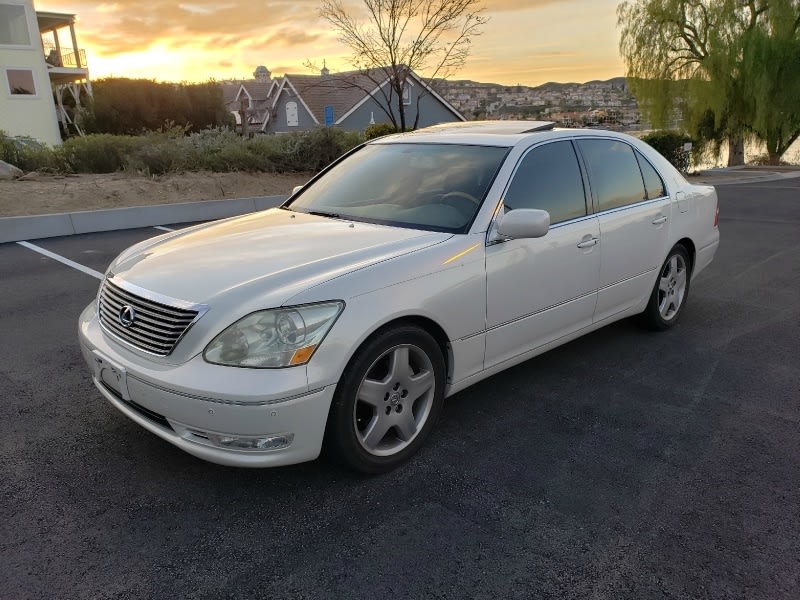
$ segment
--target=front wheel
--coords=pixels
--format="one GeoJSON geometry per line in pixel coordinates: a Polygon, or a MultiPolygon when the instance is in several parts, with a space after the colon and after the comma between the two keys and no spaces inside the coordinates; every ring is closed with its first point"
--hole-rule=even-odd
{"type": "Polygon", "coordinates": [[[442,352],[434,338],[425,331],[415,326],[403,325],[385,330],[369,340],[359,350],[346,368],[335,393],[326,435],[329,446],[350,467],[361,472],[374,474],[391,470],[406,460],[418,450],[433,427],[443,402],[445,375],[445,366],[442,352]]]}
{"type": "Polygon", "coordinates": [[[646,309],[640,316],[640,322],[646,327],[657,330],[665,330],[673,326],[678,320],[688,299],[691,272],[688,253],[682,245],[676,245],[670,252],[663,265],[656,282],[646,309]]]}

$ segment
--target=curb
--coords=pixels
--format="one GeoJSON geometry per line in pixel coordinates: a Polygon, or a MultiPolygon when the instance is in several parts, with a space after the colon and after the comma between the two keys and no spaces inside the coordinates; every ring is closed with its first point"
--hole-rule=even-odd
{"type": "Polygon", "coordinates": [[[270,196],[180,203],[88,211],[0,218],[0,243],[4,243],[88,233],[138,228],[169,224],[211,220],[236,216],[279,206],[288,196],[270,196]]]}
{"type": "Polygon", "coordinates": [[[778,170],[774,171],[768,170],[745,169],[734,167],[729,168],[721,168],[702,171],[687,178],[691,183],[696,183],[706,185],[728,185],[782,180],[783,179],[791,179],[800,177],[800,171],[795,169],[791,170],[778,170]]]}

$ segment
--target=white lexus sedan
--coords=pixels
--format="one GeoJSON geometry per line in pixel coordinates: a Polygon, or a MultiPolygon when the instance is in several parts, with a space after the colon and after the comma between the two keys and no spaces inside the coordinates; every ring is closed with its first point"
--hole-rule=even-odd
{"type": "Polygon", "coordinates": [[[717,195],[712,187],[691,185],[663,157],[643,142],[623,134],[593,130],[559,130],[544,122],[489,122],[445,125],[371,141],[350,152],[298,190],[279,208],[180,230],[138,244],[123,252],[108,268],[96,299],[80,316],[80,344],[98,390],[118,410],[159,437],[200,458],[229,466],[267,467],[313,460],[324,447],[352,468],[371,474],[392,469],[415,453],[432,430],[445,398],[491,375],[612,322],[633,316],[654,330],[672,327],[686,308],[691,280],[711,262],[719,243],[717,195]]]}

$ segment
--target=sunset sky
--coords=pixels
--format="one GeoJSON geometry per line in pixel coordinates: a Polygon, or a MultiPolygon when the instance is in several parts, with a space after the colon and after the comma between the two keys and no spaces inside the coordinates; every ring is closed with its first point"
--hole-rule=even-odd
{"type": "MultiPolygon", "coordinates": [[[[76,29],[79,46],[86,49],[91,78],[122,76],[171,81],[205,81],[209,79],[250,78],[256,65],[265,64],[275,76],[291,73],[310,73],[305,63],[322,64],[323,59],[332,72],[350,69],[347,49],[337,41],[335,33],[318,16],[320,0],[214,0],[190,0],[183,2],[124,0],[113,2],[89,2],[82,0],[35,1],[36,10],[78,14],[76,29]]],[[[474,39],[470,59],[455,78],[507,84],[537,85],[548,81],[581,82],[624,75],[624,70],[617,48],[616,7],[620,0],[485,0],[485,15],[491,18],[482,35],[474,39]]],[[[71,45],[66,35],[61,45],[71,45]]]]}

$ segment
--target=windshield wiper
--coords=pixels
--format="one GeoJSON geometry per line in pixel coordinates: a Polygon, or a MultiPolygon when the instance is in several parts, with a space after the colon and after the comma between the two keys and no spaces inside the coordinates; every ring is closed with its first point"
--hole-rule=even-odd
{"type": "Polygon", "coordinates": [[[308,211],[307,214],[318,216],[327,217],[337,219],[341,219],[343,218],[339,215],[340,214],[321,211],[308,211]]]}

